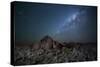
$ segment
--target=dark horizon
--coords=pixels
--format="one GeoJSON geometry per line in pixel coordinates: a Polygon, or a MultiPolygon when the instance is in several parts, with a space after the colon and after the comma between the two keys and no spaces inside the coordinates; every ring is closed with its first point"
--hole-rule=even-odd
{"type": "Polygon", "coordinates": [[[97,7],[93,6],[87,6],[71,5],[61,5],[49,4],[33,3],[17,2],[15,2],[14,7],[15,7],[14,11],[15,23],[15,41],[18,42],[34,42],[38,41],[42,38],[47,35],[60,42],[91,42],[97,42],[97,7]]]}

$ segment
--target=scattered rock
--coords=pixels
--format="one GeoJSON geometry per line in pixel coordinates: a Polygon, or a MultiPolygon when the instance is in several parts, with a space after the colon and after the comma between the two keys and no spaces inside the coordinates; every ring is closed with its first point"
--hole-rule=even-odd
{"type": "Polygon", "coordinates": [[[88,45],[90,44],[86,45],[88,44],[74,43],[69,43],[71,44],[64,43],[64,46],[60,43],[56,41],[54,41],[51,37],[47,36],[46,36],[38,43],[33,44],[33,46],[29,48],[29,47],[24,48],[20,47],[22,48],[18,47],[15,47],[14,60],[15,65],[20,65],[35,64],[41,64],[56,63],[70,62],[89,61],[97,60],[97,52],[96,48],[97,50],[96,44],[88,45]]]}

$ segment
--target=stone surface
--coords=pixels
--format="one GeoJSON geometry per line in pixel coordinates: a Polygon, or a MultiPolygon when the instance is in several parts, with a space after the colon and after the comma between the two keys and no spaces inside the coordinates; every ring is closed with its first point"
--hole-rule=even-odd
{"type": "Polygon", "coordinates": [[[53,40],[51,37],[47,36],[46,36],[41,40],[39,41],[41,42],[33,44],[32,48],[30,47],[25,47],[27,48],[23,47],[25,48],[19,47],[15,47],[14,60],[15,65],[20,65],[35,64],[41,64],[56,63],[71,62],[87,61],[90,61],[97,60],[97,49],[96,44],[91,44],[85,43],[87,44],[79,43],[64,43],[64,46],[62,46],[62,44],[58,42],[53,40]]]}

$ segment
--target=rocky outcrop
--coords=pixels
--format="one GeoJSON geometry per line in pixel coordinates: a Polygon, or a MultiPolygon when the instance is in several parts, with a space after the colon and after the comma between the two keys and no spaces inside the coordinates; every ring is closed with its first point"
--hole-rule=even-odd
{"type": "Polygon", "coordinates": [[[87,61],[92,61],[97,60],[97,47],[95,43],[89,43],[91,44],[87,43],[86,44],[82,43],[66,43],[66,42],[62,44],[54,40],[49,36],[45,36],[45,37],[38,42],[39,43],[35,43],[30,47],[23,48],[21,47],[15,47],[14,60],[15,65],[22,65],[37,64],[43,64],[56,63],[71,62],[87,61]]]}
{"type": "Polygon", "coordinates": [[[33,44],[33,49],[40,49],[40,48],[48,50],[49,49],[60,49],[64,46],[62,44],[54,40],[49,36],[46,36],[40,40],[40,42],[33,44]]]}
{"type": "Polygon", "coordinates": [[[52,49],[53,47],[53,39],[50,37],[49,36],[45,36],[44,38],[40,40],[39,44],[41,45],[41,48],[46,49],[52,49]]]}

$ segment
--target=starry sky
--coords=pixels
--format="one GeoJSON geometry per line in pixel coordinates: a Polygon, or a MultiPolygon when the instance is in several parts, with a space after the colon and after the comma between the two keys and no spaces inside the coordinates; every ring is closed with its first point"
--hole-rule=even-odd
{"type": "Polygon", "coordinates": [[[33,42],[38,41],[46,35],[48,35],[52,37],[54,39],[59,41],[72,42],[96,42],[97,36],[97,7],[95,6],[87,6],[71,5],[67,5],[49,4],[33,3],[19,2],[15,2],[14,5],[14,9],[15,31],[15,40],[18,41],[29,41],[33,42]]]}

